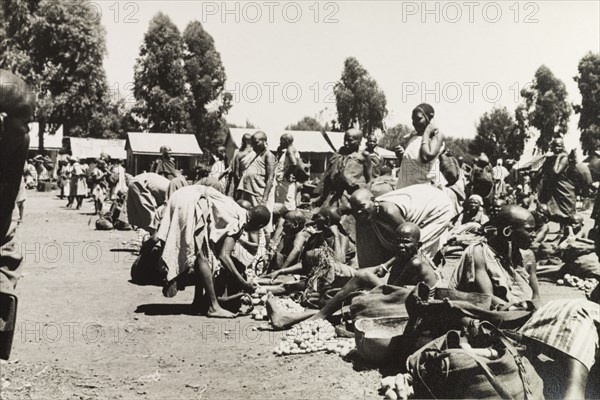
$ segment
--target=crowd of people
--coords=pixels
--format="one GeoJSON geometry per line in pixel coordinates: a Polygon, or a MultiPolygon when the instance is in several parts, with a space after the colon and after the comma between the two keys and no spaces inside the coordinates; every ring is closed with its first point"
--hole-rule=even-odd
{"type": "MultiPolygon", "coordinates": [[[[369,290],[384,284],[396,287],[413,287],[423,283],[433,292],[440,287],[490,296],[493,311],[530,311],[530,317],[517,331],[560,352],[568,377],[564,397],[582,399],[598,346],[598,298],[544,302],[540,298],[537,267],[541,260],[561,259],[570,247],[588,248],[587,254],[600,255],[597,231],[583,232],[577,198],[596,198],[592,216],[600,224],[600,206],[596,182],[600,181],[600,139],[595,153],[585,162],[578,161],[575,152],[568,153],[561,138],[553,139],[551,153],[538,171],[522,171],[514,160],[496,160],[494,164],[482,153],[471,164],[447,151],[432,105],[419,104],[411,114],[414,133],[395,149],[397,159],[390,163],[380,156],[376,137],[354,128],[345,132],[343,146],[332,156],[324,173],[312,182],[299,152],[294,147],[294,135],[283,134],[275,154],[268,149],[266,133],[258,131],[244,135],[241,145],[229,161],[224,146],[216,149],[213,164],[197,166],[193,177],[182,175],[166,145],[148,173],[128,177],[121,163],[100,158],[86,165],[69,156],[57,168],[61,196],[68,196],[68,207],[90,195],[94,200],[95,212],[102,215],[105,202],[111,201],[112,225],[142,230],[148,233],[130,273],[134,283],[159,285],[167,298],[188,286],[195,286],[194,311],[208,317],[235,318],[256,290],[270,292],[266,305],[272,326],[284,330],[306,319],[326,319],[339,311],[348,297],[358,290],[369,290]],[[293,313],[280,307],[275,299],[280,296],[292,297],[306,309],[293,313]],[[459,260],[449,279],[439,271],[453,254],[459,260]],[[549,221],[560,224],[560,233],[554,241],[548,241],[549,221]]],[[[35,169],[25,162],[22,137],[27,136],[24,126],[32,117],[33,106],[27,98],[15,93],[11,102],[3,101],[2,153],[20,149],[2,158],[2,181],[11,191],[2,194],[2,247],[11,245],[10,211],[19,199],[19,178],[23,187],[48,176],[47,161],[34,159],[35,169]]],[[[2,261],[0,278],[15,283],[14,263],[2,261]]],[[[2,71],[1,84],[20,79],[2,71]]],[[[598,274],[598,259],[585,271],[598,274]]]]}

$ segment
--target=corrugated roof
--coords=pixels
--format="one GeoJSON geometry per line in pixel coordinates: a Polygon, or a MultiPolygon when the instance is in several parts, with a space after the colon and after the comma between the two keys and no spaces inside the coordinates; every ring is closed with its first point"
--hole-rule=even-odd
{"type": "MultiPolygon", "coordinates": [[[[62,147],[63,132],[63,128],[61,125],[54,134],[50,134],[46,133],[44,136],[44,146],[45,150],[60,150],[62,147]]],[[[29,133],[30,139],[29,150],[39,150],[39,124],[36,122],[30,124],[30,131],[29,133]]]]}
{"type": "Polygon", "coordinates": [[[125,143],[126,141],[122,139],[105,139],[87,138],[69,137],[72,155],[81,158],[98,158],[101,153],[106,153],[113,159],[126,159],[125,143]]]}
{"type": "MultiPolygon", "coordinates": [[[[288,133],[294,137],[294,146],[299,152],[306,153],[333,153],[334,149],[329,144],[320,131],[282,131],[281,133],[275,134],[266,132],[268,145],[269,149],[273,151],[277,150],[280,140],[281,135],[288,133]]],[[[230,137],[236,147],[240,146],[242,136],[247,133],[252,134],[260,130],[261,129],[229,128],[230,132],[230,137]]]]}
{"type": "Polygon", "coordinates": [[[160,147],[165,145],[171,147],[171,155],[176,156],[203,155],[203,153],[198,144],[197,140],[193,134],[180,134],[158,133],[150,133],[128,132],[128,142],[133,154],[160,155],[160,147]]]}

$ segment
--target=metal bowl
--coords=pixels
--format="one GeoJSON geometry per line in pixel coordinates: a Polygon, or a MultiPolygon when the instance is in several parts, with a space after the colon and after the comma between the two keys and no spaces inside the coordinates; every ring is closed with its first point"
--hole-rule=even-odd
{"type": "Polygon", "coordinates": [[[403,316],[391,317],[369,318],[360,319],[355,322],[355,335],[356,349],[363,359],[372,363],[379,364],[387,363],[397,356],[401,346],[402,336],[408,321],[408,317],[403,316]]]}

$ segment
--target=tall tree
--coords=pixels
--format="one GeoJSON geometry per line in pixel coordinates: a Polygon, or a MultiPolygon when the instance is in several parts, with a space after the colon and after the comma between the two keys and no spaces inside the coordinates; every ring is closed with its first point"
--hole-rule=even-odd
{"type": "Polygon", "coordinates": [[[105,73],[102,63],[106,53],[105,42],[105,33],[89,0],[74,2],[65,2],[57,0],[11,0],[3,3],[3,11],[5,18],[4,30],[6,39],[1,46],[0,66],[10,69],[24,76],[27,82],[33,86],[37,94],[38,104],[36,118],[40,125],[39,148],[43,151],[44,133],[53,131],[63,124],[67,133],[73,136],[91,136],[100,137],[105,134],[106,127],[96,121],[94,117],[105,114],[109,99],[105,73]]]}
{"type": "Polygon", "coordinates": [[[543,65],[536,72],[532,85],[523,89],[520,93],[525,100],[524,111],[527,121],[527,125],[536,128],[540,134],[536,142],[536,147],[543,152],[547,152],[552,138],[558,136],[563,136],[568,130],[568,123],[571,112],[571,107],[567,100],[567,93],[565,85],[560,79],[556,78],[550,69],[543,65]]]}
{"type": "Polygon", "coordinates": [[[445,136],[444,140],[447,150],[452,153],[453,157],[463,157],[464,160],[470,162],[474,158],[469,149],[473,139],[465,138],[457,138],[449,136],[445,136]]]}
{"type": "Polygon", "coordinates": [[[385,95],[376,82],[354,57],[350,57],[345,60],[344,67],[340,81],[337,82],[334,88],[339,125],[342,130],[346,130],[356,124],[358,124],[365,134],[373,133],[377,129],[383,129],[383,120],[387,114],[385,95]]]}
{"type": "Polygon", "coordinates": [[[184,46],[179,30],[167,15],[159,12],[150,22],[148,31],[146,32],[134,70],[134,95],[137,101],[133,111],[143,120],[143,128],[151,132],[182,133],[191,131],[189,112],[190,97],[186,85],[186,79],[183,63],[184,46]]]}
{"type": "Polygon", "coordinates": [[[592,150],[594,140],[600,140],[600,53],[595,53],[589,52],[580,61],[578,67],[579,74],[574,78],[578,85],[582,98],[581,105],[575,105],[573,110],[580,115],[578,126],[581,132],[580,140],[585,155],[592,150]]]}
{"type": "Polygon", "coordinates": [[[486,153],[491,160],[495,160],[499,158],[510,158],[518,160],[521,156],[523,151],[526,138],[525,134],[521,130],[505,106],[501,108],[494,108],[489,112],[485,113],[480,119],[476,128],[477,134],[469,146],[469,151],[474,154],[486,153]]]}
{"type": "Polygon", "coordinates": [[[220,55],[216,50],[213,38],[203,28],[201,23],[197,21],[192,21],[187,26],[183,34],[183,40],[186,50],[184,57],[184,68],[191,92],[190,105],[190,118],[197,138],[201,147],[214,149],[221,144],[223,139],[219,133],[223,127],[222,120],[232,106],[232,94],[224,91],[224,87],[226,79],[225,69],[221,61],[220,55]]]}
{"type": "Polygon", "coordinates": [[[86,136],[103,137],[105,128],[96,124],[97,129],[92,129],[93,115],[105,112],[108,101],[108,87],[103,62],[106,53],[105,32],[93,10],[90,1],[72,2],[64,2],[57,0],[45,0],[40,3],[31,27],[32,37],[31,51],[34,67],[40,76],[39,86],[40,92],[40,117],[55,125],[63,124],[68,134],[75,136],[86,136]]]}
{"type": "Polygon", "coordinates": [[[413,131],[413,129],[401,123],[387,130],[383,136],[379,141],[378,145],[389,150],[394,150],[395,147],[399,145],[405,146],[407,142],[408,137],[413,131]]]}
{"type": "Polygon", "coordinates": [[[287,130],[300,131],[320,131],[325,128],[314,118],[309,116],[305,116],[299,121],[295,124],[288,125],[285,129],[287,130]]]}

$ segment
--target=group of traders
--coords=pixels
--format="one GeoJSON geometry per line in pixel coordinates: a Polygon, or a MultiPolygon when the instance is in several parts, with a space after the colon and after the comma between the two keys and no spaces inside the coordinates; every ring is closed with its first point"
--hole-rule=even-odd
{"type": "MultiPolygon", "coordinates": [[[[352,292],[385,284],[396,286],[413,286],[423,282],[431,288],[444,287],[490,295],[495,310],[530,310],[532,316],[519,331],[562,352],[568,378],[564,397],[582,398],[598,345],[598,304],[582,299],[541,303],[535,262],[524,262],[524,255],[537,238],[536,221],[531,211],[545,203],[552,219],[566,227],[575,214],[576,195],[593,190],[592,181],[600,181],[600,144],[588,164],[579,163],[572,154],[566,154],[561,138],[553,142],[553,154],[543,163],[541,182],[532,182],[532,188],[537,188],[537,202],[519,201],[503,184],[509,174],[491,167],[485,155],[481,155],[469,173],[445,148],[444,137],[436,124],[433,106],[421,103],[412,111],[413,134],[396,151],[399,165],[395,178],[379,156],[375,137],[369,135],[363,147],[364,134],[358,128],[346,131],[343,146],[333,156],[309,200],[298,190],[307,172],[289,134],[283,134],[276,154],[267,149],[267,136],[261,131],[245,135],[230,163],[223,147],[217,148],[215,164],[198,169],[193,185],[177,170],[166,146],[152,171],[133,177],[128,183],[125,212],[128,223],[150,233],[132,270],[132,281],[158,283],[169,298],[187,286],[195,286],[194,309],[209,317],[231,318],[260,284],[273,294],[295,296],[307,309],[293,314],[280,308],[271,296],[266,304],[273,327],[285,329],[305,319],[329,318],[352,292]],[[450,279],[442,277],[438,264],[449,239],[458,232],[473,235],[450,279]],[[561,333],[551,329],[557,325],[565,327],[561,333]]],[[[32,119],[34,100],[12,89],[11,96],[3,96],[0,112],[4,112],[0,151],[2,186],[1,207],[2,247],[11,246],[14,229],[8,210],[13,210],[27,150],[27,124],[32,119]]],[[[19,262],[2,258],[0,281],[14,289],[19,262]]],[[[3,91],[24,84],[19,78],[2,70],[0,80],[3,91]]],[[[597,217],[600,207],[597,197],[593,215],[597,217]]]]}

